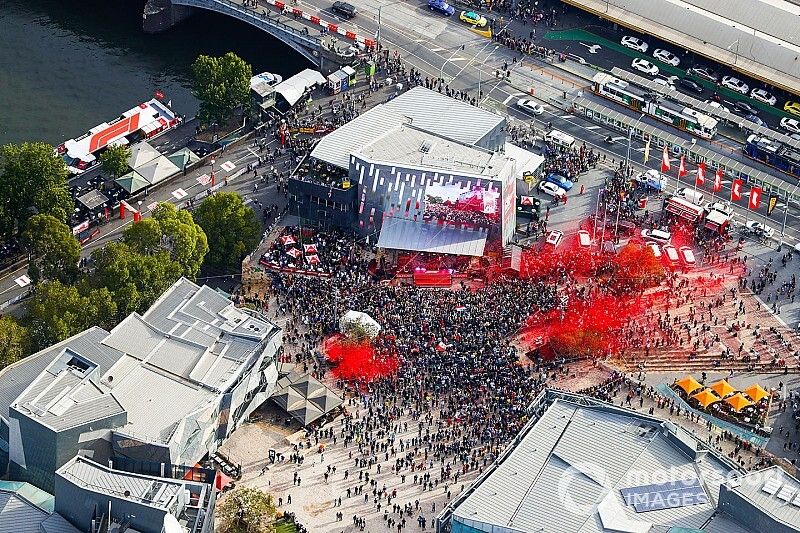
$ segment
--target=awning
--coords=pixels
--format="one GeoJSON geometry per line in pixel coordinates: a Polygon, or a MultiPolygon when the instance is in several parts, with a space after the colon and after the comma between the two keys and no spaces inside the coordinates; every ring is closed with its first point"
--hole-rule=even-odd
{"type": "Polygon", "coordinates": [[[327,81],[320,72],[310,69],[306,69],[275,86],[275,91],[278,93],[293,107],[302,96],[306,90],[316,85],[324,85],[327,81]]]}
{"type": "Polygon", "coordinates": [[[78,201],[86,207],[87,209],[92,210],[108,202],[108,198],[103,194],[99,191],[93,190],[79,197],[78,201]]]}
{"type": "Polygon", "coordinates": [[[326,386],[316,379],[309,375],[302,375],[295,372],[280,378],[277,383],[277,389],[273,394],[271,398],[277,405],[284,409],[287,413],[304,426],[310,424],[343,404],[343,399],[338,396],[326,386]]]}
{"type": "Polygon", "coordinates": [[[388,217],[383,223],[378,242],[378,247],[398,250],[417,251],[455,255],[472,256],[483,256],[487,235],[485,231],[464,229],[432,223],[426,223],[405,219],[388,217]]]}
{"type": "Polygon", "coordinates": [[[129,166],[133,169],[135,169],[159,157],[161,154],[147,142],[141,142],[131,147],[131,155],[128,161],[129,166]]]}
{"type": "Polygon", "coordinates": [[[128,192],[133,194],[149,186],[150,182],[137,172],[133,171],[126,174],[117,179],[116,183],[128,192]]]}
{"type": "Polygon", "coordinates": [[[134,169],[134,170],[146,179],[151,184],[155,184],[177,173],[181,170],[167,158],[163,156],[160,156],[141,166],[134,169]]]}
{"type": "Polygon", "coordinates": [[[672,197],[667,201],[666,208],[667,211],[685,219],[691,222],[695,222],[700,218],[703,212],[702,207],[697,206],[679,197],[672,197]]]}

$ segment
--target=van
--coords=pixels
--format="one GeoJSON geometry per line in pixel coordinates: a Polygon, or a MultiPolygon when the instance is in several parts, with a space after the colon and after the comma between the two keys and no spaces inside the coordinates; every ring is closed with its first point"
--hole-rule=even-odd
{"type": "Polygon", "coordinates": [[[704,196],[703,193],[694,190],[689,188],[682,188],[678,190],[677,195],[692,203],[696,205],[703,205],[704,196]]]}
{"type": "Polygon", "coordinates": [[[334,12],[346,18],[352,18],[356,16],[357,12],[356,7],[346,2],[341,1],[337,1],[333,3],[332,8],[334,12]]]}
{"type": "Polygon", "coordinates": [[[545,135],[544,139],[547,143],[551,143],[557,146],[562,147],[568,149],[572,148],[575,143],[575,138],[563,132],[556,130],[552,130],[545,135]]]}

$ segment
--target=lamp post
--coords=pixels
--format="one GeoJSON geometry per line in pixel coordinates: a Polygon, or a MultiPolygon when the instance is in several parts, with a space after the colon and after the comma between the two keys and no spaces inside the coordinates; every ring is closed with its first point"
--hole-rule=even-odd
{"type": "MultiPolygon", "coordinates": [[[[633,132],[645,115],[643,112],[637,121],[633,125],[629,127],[628,134],[628,139],[623,179],[625,183],[630,177],[630,157],[632,138],[633,132]]],[[[617,199],[618,208],[617,209],[615,225],[615,238],[618,234],[618,229],[622,199],[620,195],[617,199]]]]}
{"type": "Polygon", "coordinates": [[[215,159],[211,159],[210,161],[211,167],[211,172],[210,170],[211,178],[211,188],[212,190],[215,184],[214,167],[215,159]]]}
{"type": "Polygon", "coordinates": [[[401,2],[403,0],[394,0],[394,1],[384,4],[378,6],[377,21],[377,28],[375,41],[377,46],[380,42],[381,34],[381,16],[382,8],[390,6],[401,2]]]}

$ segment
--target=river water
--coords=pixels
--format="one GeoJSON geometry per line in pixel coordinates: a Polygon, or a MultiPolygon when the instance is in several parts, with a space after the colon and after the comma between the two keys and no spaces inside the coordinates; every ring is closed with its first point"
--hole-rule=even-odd
{"type": "Polygon", "coordinates": [[[150,35],[141,31],[143,0],[0,0],[0,144],[39,139],[55,144],[79,135],[152,97],[155,90],[162,90],[177,112],[189,116],[197,113],[198,103],[190,91],[191,62],[200,54],[219,55],[231,50],[253,65],[254,74],[264,71],[279,73],[285,78],[308,66],[305,59],[283,43],[250,26],[223,15],[201,11],[165,33],[150,35]]]}

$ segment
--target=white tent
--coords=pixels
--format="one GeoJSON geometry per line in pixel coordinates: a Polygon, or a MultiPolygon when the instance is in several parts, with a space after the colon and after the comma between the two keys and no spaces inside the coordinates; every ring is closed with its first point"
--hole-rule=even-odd
{"type": "Polygon", "coordinates": [[[381,326],[371,317],[365,313],[351,310],[340,318],[340,331],[347,336],[353,327],[359,327],[363,329],[371,339],[377,336],[381,329],[381,326]]]}
{"type": "Polygon", "coordinates": [[[323,85],[327,82],[325,78],[320,72],[310,69],[306,69],[275,86],[275,91],[279,93],[291,106],[295,105],[307,90],[317,85],[323,85]]]}
{"type": "Polygon", "coordinates": [[[146,179],[151,184],[155,184],[180,171],[178,167],[167,158],[163,156],[160,156],[141,166],[134,169],[134,170],[146,179]]]}
{"type": "Polygon", "coordinates": [[[141,142],[131,146],[131,155],[128,161],[129,166],[133,169],[140,167],[159,157],[161,154],[147,142],[141,142]]]}

